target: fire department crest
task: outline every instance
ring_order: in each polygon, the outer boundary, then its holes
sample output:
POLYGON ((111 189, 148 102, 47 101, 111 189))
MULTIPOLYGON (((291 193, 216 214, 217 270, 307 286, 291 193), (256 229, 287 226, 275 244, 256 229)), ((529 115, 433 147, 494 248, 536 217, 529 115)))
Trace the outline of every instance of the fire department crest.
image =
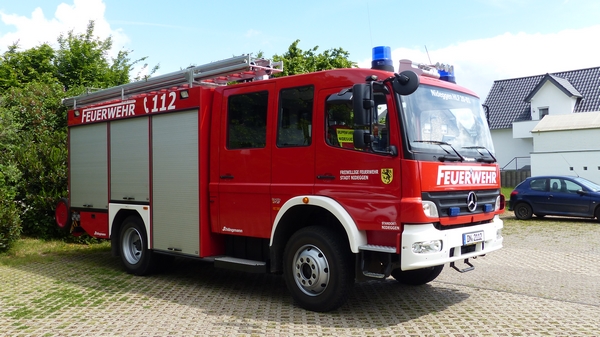
POLYGON ((384 184, 389 184, 392 182, 393 178, 393 169, 389 168, 383 168, 385 169, 381 169, 381 179, 384 184))

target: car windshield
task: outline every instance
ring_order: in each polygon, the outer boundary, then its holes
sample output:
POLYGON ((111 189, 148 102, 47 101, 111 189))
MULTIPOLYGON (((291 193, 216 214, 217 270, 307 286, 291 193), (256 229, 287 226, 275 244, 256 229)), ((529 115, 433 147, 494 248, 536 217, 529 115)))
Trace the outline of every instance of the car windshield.
POLYGON ((578 177, 578 178, 573 179, 575 180, 582 185, 595 192, 600 191, 600 185, 597 184, 586 179, 578 177))
POLYGON ((404 113, 405 126, 407 130, 409 147, 413 152, 423 152, 443 154, 447 154, 450 146, 455 149, 449 149, 453 152, 458 151, 461 156, 470 157, 493 156, 494 150, 491 136, 484 112, 477 97, 454 91, 425 85, 421 85, 413 94, 406 96, 400 96, 404 113))

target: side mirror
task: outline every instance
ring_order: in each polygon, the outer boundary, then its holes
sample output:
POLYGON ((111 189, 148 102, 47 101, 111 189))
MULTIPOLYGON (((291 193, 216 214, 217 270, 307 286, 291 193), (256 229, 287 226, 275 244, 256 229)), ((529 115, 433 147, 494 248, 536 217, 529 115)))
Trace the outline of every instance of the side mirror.
POLYGON ((353 97, 352 102, 353 100, 354 122, 355 126, 358 125, 364 126, 365 125, 370 125, 370 118, 371 114, 374 104, 371 84, 355 84, 352 89, 353 97))
POLYGON ((372 137, 369 131, 368 130, 364 130, 358 129, 359 130, 354 130, 353 137, 353 139, 354 147, 360 149, 366 149, 368 146, 372 141, 372 137))
POLYGON ((410 70, 406 70, 398 74, 394 74, 395 77, 392 82, 392 85, 395 92, 401 95, 409 95, 413 93, 419 87, 420 83, 418 75, 414 72, 410 70))

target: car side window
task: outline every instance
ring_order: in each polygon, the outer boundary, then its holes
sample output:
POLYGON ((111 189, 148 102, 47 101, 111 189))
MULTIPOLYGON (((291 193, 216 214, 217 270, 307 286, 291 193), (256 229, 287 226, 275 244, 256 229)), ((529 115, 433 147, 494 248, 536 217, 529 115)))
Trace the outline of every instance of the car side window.
POLYGON ((566 192, 569 193, 576 194, 578 191, 583 190, 583 187, 576 183, 568 180, 564 180, 566 192))
POLYGON ((550 190, 550 192, 560 192, 563 184, 560 179, 551 178, 549 182, 550 190))
POLYGON ((545 191, 546 189, 546 179, 533 179, 532 181, 531 179, 530 186, 531 190, 538 191, 545 191))

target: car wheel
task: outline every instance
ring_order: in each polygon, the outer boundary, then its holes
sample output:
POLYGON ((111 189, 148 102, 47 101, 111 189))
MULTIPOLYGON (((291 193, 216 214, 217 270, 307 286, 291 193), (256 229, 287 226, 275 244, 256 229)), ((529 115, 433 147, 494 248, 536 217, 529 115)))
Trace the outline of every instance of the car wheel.
POLYGON ((530 219, 532 216, 532 210, 531 206, 525 203, 520 203, 516 205, 514 209, 514 213, 517 219, 524 220, 530 219))
POLYGON ((594 214, 597 221, 600 221, 600 206, 598 206, 595 210, 594 214))

